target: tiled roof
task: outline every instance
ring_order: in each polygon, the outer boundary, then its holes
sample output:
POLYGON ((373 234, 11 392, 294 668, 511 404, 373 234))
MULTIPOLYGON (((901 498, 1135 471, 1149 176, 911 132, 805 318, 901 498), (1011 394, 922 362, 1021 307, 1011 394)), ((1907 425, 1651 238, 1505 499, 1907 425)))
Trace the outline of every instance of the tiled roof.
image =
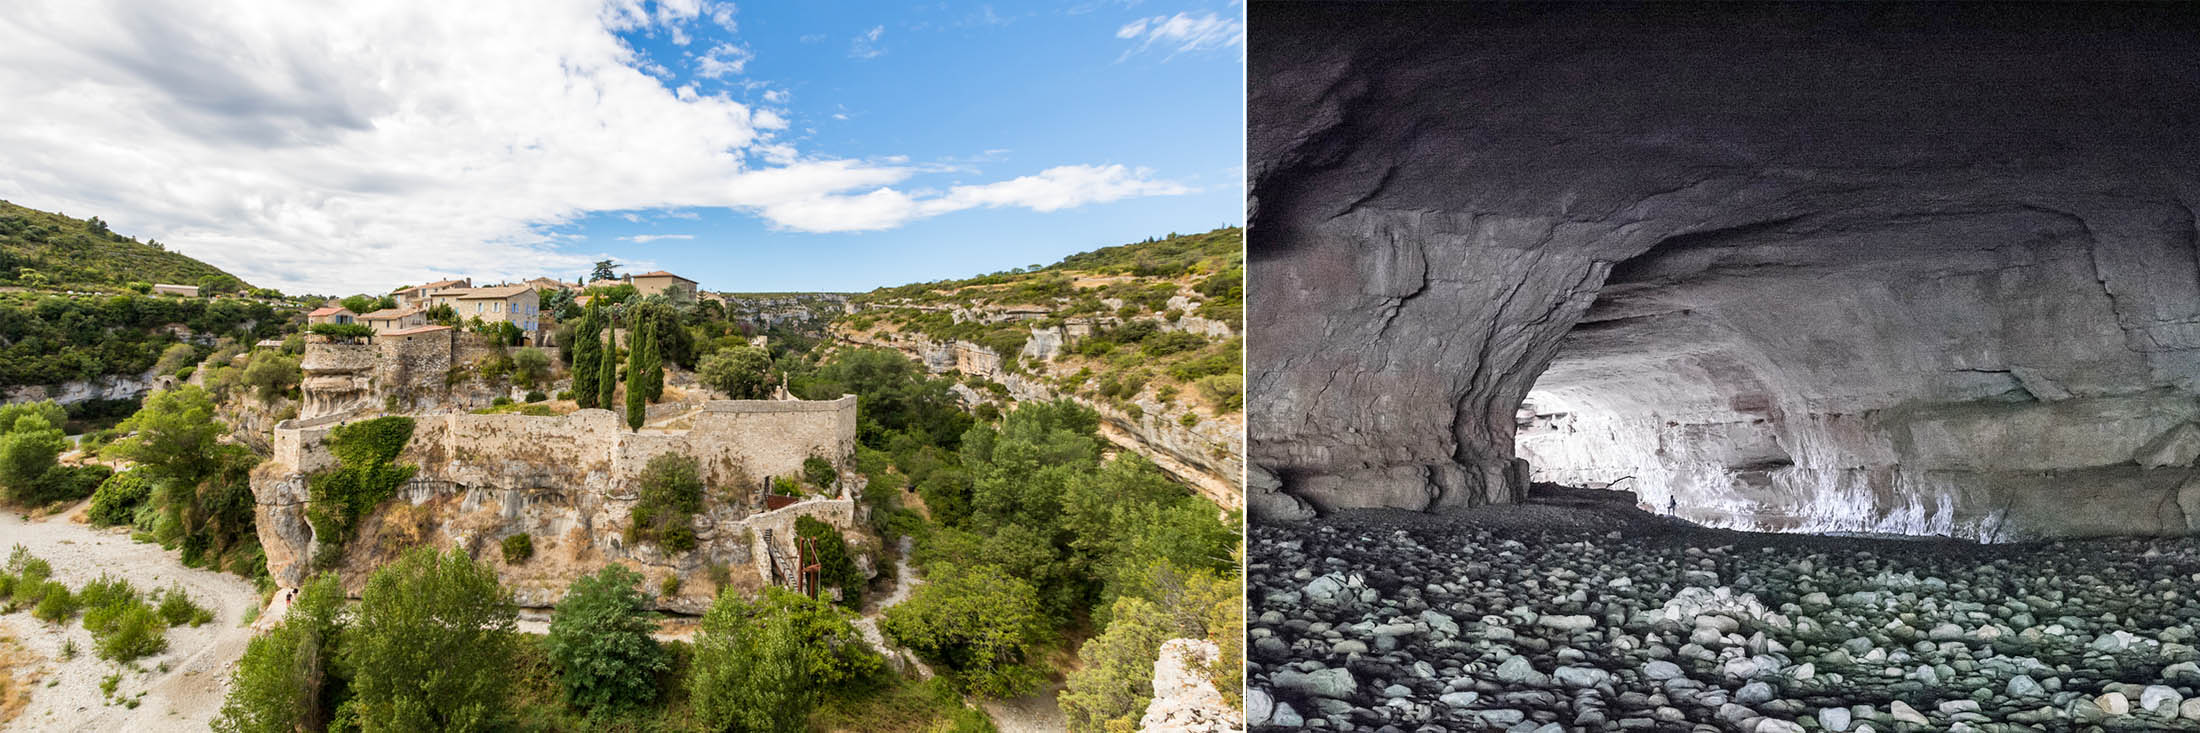
POLYGON ((690 279, 665 271, 660 270, 651 272, 633 275, 634 278, 645 278, 668 277, 692 283, 697 282, 690 279))
POLYGON ((394 320, 420 313, 422 309, 415 307, 402 307, 379 310, 359 316, 359 320, 394 320))
POLYGON ((476 288, 463 291, 456 296, 460 299, 501 299, 528 292, 532 292, 534 288, 525 284, 517 284, 482 288, 476 288))
POLYGON ((469 281, 465 279, 453 279, 426 283, 418 286, 402 287, 391 292, 425 291, 454 286, 466 286, 469 281))
POLYGON ((332 306, 323 307, 309 312, 309 317, 317 317, 336 314, 349 311, 344 306, 332 306))

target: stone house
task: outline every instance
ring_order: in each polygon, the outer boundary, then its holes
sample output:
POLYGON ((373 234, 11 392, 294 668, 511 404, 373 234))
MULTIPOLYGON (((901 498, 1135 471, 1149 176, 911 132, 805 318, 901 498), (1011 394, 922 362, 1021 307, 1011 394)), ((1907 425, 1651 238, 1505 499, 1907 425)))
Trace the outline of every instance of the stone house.
POLYGON ((661 270, 633 275, 627 277, 641 295, 662 294, 674 302, 691 303, 696 301, 698 282, 661 270))
POLYGON ((575 291, 581 289, 581 285, 576 282, 569 282, 547 277, 537 277, 525 281, 525 284, 538 290, 556 290, 575 291))
POLYGON ((368 326, 374 330, 377 335, 423 326, 427 324, 424 307, 402 306, 397 308, 379 310, 358 317, 358 322, 368 326))
POLYGON ((307 314, 308 325, 333 324, 350 324, 356 322, 358 316, 341 305, 329 305, 312 311, 307 314))
POLYGON ((436 293, 439 304, 447 296, 458 317, 467 320, 478 318, 486 323, 509 322, 517 326, 532 339, 540 329, 540 300, 538 291, 527 283, 479 288, 472 288, 457 292, 436 293))
POLYGON ((441 290, 472 287, 470 278, 444 280, 397 289, 391 293, 400 307, 416 306, 423 308, 429 306, 428 295, 441 290))

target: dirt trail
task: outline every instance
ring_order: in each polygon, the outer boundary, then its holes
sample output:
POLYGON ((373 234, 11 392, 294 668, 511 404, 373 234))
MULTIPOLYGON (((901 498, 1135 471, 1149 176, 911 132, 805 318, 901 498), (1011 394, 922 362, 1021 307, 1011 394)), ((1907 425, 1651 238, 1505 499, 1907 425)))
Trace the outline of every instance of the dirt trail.
POLYGON ((174 628, 167 631, 168 651, 121 666, 96 658, 91 635, 75 619, 60 627, 39 622, 26 611, 0 616, 0 625, 16 635, 46 665, 45 681, 34 692, 28 708, 2 730, 73 731, 204 731, 223 703, 231 667, 241 655, 254 632, 242 624, 247 613, 258 606, 258 596, 249 582, 233 574, 185 568, 175 556, 156 545, 132 542, 124 529, 96 529, 71 521, 72 511, 29 522, 14 514, 0 515, 0 552, 18 543, 53 565, 55 578, 73 588, 104 573, 121 577, 143 592, 180 584, 194 601, 213 612, 216 620, 203 626, 174 628), (99 688, 101 679, 120 670, 119 697, 139 700, 137 708, 106 703, 99 688), (74 660, 62 660, 64 640, 73 640, 79 652, 74 660))

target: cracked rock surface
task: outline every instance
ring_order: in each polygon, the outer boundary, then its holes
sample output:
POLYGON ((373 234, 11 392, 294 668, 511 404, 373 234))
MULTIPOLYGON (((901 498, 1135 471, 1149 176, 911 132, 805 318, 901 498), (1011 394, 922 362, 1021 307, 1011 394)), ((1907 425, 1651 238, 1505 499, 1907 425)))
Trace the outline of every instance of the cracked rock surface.
POLYGON ((1622 480, 1655 507, 1674 501, 1691 520, 1738 528, 1950 534, 1996 540, 2137 533, 2175 535, 2200 527, 2200 484, 2191 484, 2200 410, 2200 139, 2189 116, 2200 100, 2200 22, 2190 7, 1826 7, 1388 6, 1254 5, 1249 28, 1250 330, 1248 388, 1249 458, 1260 477, 1247 502, 1256 519, 1360 507, 1442 510, 1521 500, 1531 479, 1597 486, 1622 480))
POLYGON ((1346 512, 1305 523, 1255 525, 1248 540, 1248 723, 1256 729, 1584 731, 2200 731, 2200 540, 2101 539, 2001 545, 1750 533, 1696 527, 1632 511, 1523 504, 1473 510, 1444 518, 1394 511, 1346 512))

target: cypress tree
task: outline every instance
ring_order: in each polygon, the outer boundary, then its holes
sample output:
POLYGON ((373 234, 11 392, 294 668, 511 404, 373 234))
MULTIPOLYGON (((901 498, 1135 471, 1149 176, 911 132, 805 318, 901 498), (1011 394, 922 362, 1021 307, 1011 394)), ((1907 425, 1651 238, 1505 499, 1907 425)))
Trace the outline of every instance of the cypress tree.
POLYGON ((600 366, 601 358, 599 354, 601 319, 598 307, 591 304, 572 336, 575 340, 573 355, 573 380, 572 393, 578 406, 582 408, 599 407, 597 376, 600 366))
POLYGON ((644 330, 647 340, 643 356, 643 376, 646 401, 653 403, 661 400, 664 383, 663 361, 660 339, 660 330, 663 326, 660 320, 652 318, 644 330))
MULTIPOLYGON (((615 327, 606 327, 604 331, 604 341, 600 350, 600 360, 596 378, 597 388, 597 405, 604 409, 617 411, 618 407, 615 401, 615 393, 618 383, 617 375, 618 357, 615 327)), ((607 319, 606 326, 611 325, 607 319)))
POLYGON ((645 355, 652 351, 650 334, 651 325, 638 319, 631 330, 626 380, 625 417, 630 430, 637 430, 643 423, 646 416, 648 379, 646 373, 645 355))

